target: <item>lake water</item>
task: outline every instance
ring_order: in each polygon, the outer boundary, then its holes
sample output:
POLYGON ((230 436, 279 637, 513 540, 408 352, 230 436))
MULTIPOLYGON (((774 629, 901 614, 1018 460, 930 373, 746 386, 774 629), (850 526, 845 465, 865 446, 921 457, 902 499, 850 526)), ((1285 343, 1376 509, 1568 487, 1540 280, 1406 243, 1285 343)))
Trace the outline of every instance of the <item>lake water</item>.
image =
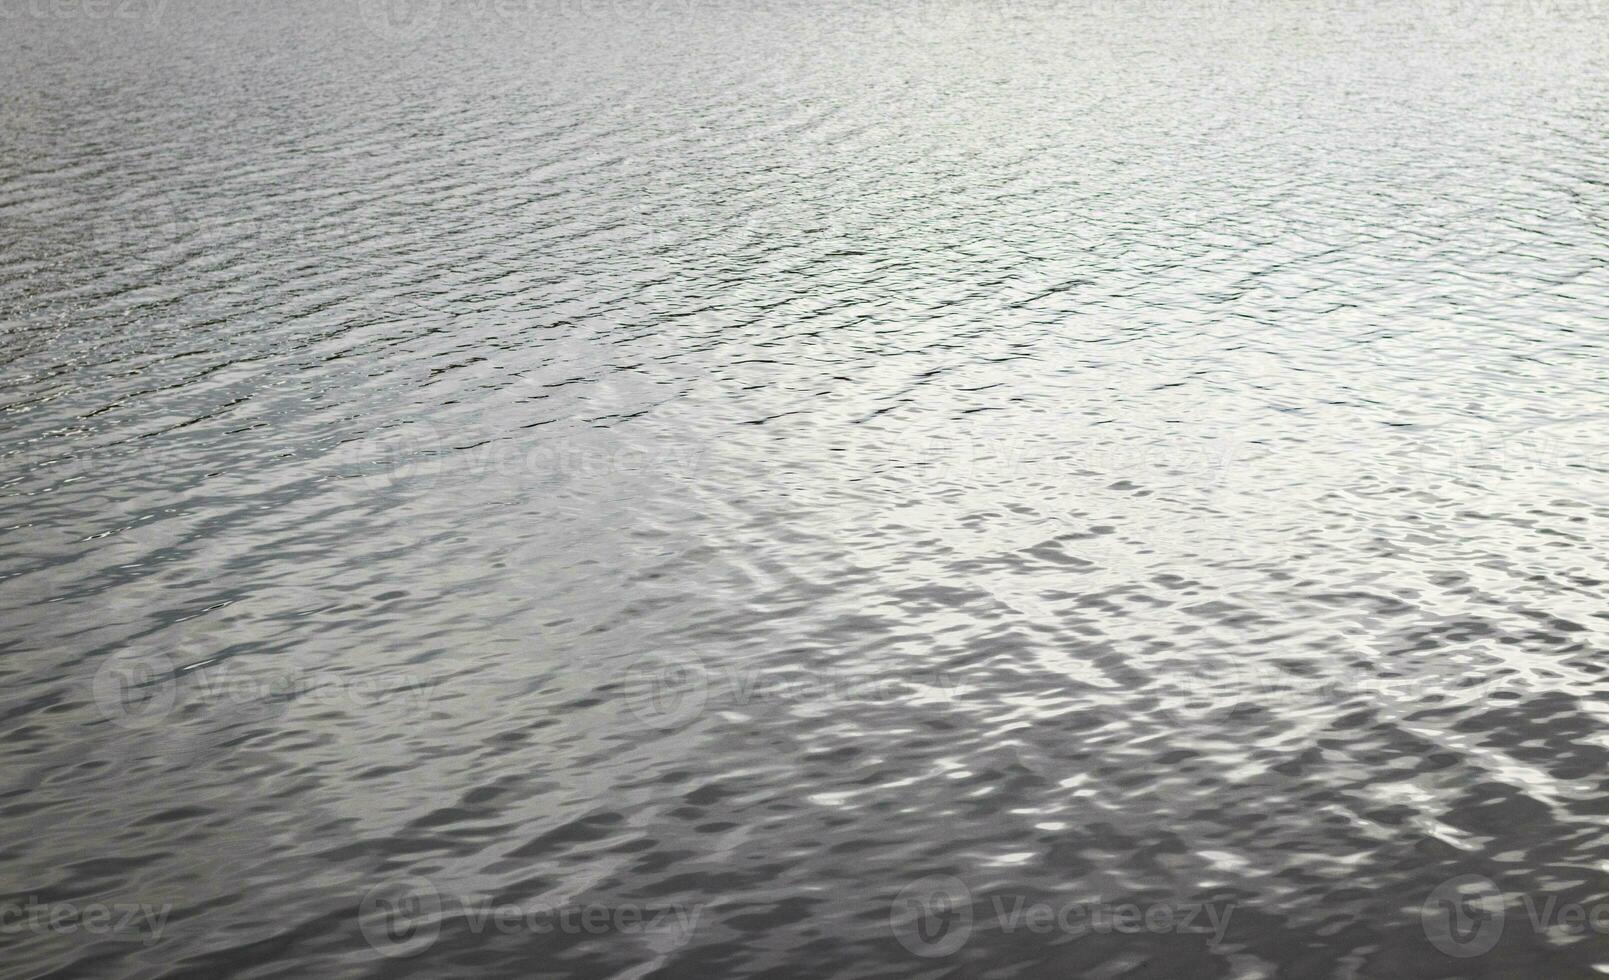
POLYGON ((1609 972, 1608 436, 1609 4, 1595 0, 983 0, 216 3, 175 0, 7 0, 0 8, 0 633, 2 977, 1589 977, 1609 972))

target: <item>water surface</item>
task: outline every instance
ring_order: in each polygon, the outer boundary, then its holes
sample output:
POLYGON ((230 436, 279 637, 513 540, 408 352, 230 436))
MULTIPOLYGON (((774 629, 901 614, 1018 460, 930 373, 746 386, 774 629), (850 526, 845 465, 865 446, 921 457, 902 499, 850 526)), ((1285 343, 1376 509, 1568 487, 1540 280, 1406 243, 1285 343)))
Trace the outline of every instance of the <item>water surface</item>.
POLYGON ((171 905, 159 937, 11 930, 0 976, 1577 977, 1609 971, 1604 935, 1531 928, 1517 896, 1607 899, 1604 336, 1609 315, 1609 9, 1601 4, 1195 0, 402 4, 152 2, 144 7, 12 6, 0 30, 0 568, 3 891, 17 901, 171 905), (993 909, 1020 900, 1232 906, 1225 933, 1008 931, 993 909), (601 933, 483 929, 451 909, 480 898, 514 907, 697 908, 696 925, 601 933), (1482 875, 1512 898, 1502 938, 1480 957, 1451 956, 1430 939, 1423 904, 1461 875, 1482 875), (902 889, 935 874, 963 883, 976 920, 961 948, 937 957, 898 925, 902 889), (446 910, 397 958, 374 948, 372 888, 430 888, 446 910))

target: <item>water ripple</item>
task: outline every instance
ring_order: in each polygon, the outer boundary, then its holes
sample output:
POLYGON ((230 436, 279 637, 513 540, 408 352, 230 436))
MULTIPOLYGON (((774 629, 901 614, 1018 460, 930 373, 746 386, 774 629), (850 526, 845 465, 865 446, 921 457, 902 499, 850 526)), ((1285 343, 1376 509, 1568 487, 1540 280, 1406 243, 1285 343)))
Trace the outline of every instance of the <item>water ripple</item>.
POLYGON ((0 527, 0 677, 11 764, 1 790, 7 976, 610 976, 1592 976, 1609 970, 1605 778, 1603 326, 1609 289, 1608 7, 1595 2, 888 0, 828 8, 795 0, 239 3, 87 2, 8 7, 0 43, 0 527))

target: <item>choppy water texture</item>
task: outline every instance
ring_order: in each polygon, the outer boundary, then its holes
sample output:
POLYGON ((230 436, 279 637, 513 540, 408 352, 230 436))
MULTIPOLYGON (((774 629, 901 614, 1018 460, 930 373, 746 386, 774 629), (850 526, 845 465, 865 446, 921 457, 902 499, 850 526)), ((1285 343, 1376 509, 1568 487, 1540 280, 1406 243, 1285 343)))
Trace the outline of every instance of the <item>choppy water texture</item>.
POLYGON ((1609 972, 1609 936, 1529 925, 1522 899, 1609 900, 1604 339, 1609 319, 1609 5, 1589 2, 909 2, 122 3, 8 5, 0 27, 0 314, 3 318, 0 883, 12 902, 172 905, 160 935, 8 928, 0 976, 1583 977, 1609 972), (1227 931, 1009 929, 993 909, 1021 901, 1232 906, 1227 931), (1483 875, 1508 897, 1506 928, 1480 956, 1450 956, 1429 927, 1442 882, 1483 875), (531 909, 696 909, 694 924, 596 932, 479 927, 459 906, 479 901, 531 909), (911 883, 952 875, 974 923, 953 952, 911 939, 911 883), (397 893, 419 888, 383 957, 373 926, 397 893))

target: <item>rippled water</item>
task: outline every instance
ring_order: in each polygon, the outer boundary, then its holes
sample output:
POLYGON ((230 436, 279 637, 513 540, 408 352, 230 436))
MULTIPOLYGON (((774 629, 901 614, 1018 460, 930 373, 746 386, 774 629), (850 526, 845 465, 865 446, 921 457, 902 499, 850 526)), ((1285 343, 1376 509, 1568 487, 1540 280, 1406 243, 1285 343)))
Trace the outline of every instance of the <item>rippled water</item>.
POLYGON ((226 3, 10 2, 0 18, 1 712, 7 746, 0 804, 0 976, 1574 977, 1609 973, 1609 909, 1577 930, 1528 911, 1609 902, 1604 338, 1609 326, 1609 3, 1213 0, 993 0, 226 3), (1212 910, 1222 928, 1025 928, 999 912, 1033 904, 1212 910), (94 905, 149 907, 151 917, 67 929, 94 905), (1438 935, 1471 880, 1500 894, 1438 935), (586 929, 548 918, 595 908, 645 915, 586 929))

